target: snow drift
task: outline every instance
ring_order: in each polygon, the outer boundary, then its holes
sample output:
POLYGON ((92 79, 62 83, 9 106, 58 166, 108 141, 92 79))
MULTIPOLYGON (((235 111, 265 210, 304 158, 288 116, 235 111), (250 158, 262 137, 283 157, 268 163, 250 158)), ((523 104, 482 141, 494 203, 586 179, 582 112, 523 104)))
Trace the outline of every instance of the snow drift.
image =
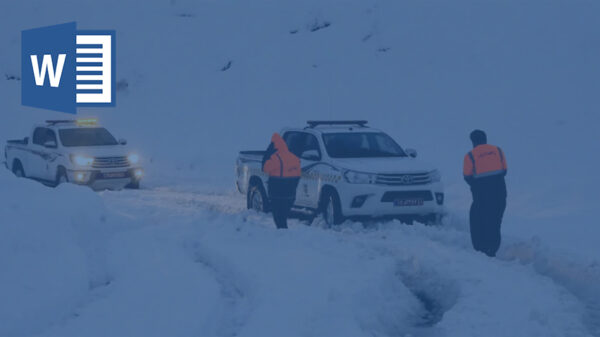
POLYGON ((102 282, 103 276, 98 265, 101 261, 94 261, 96 244, 106 230, 106 216, 101 198, 89 189, 70 185, 50 189, 36 182, 23 179, 17 179, 8 171, 0 170, 0 239, 0 296, 3 300, 0 310, 0 335, 26 335, 36 332, 50 323, 69 315, 72 307, 78 304, 81 298, 95 283, 102 282))

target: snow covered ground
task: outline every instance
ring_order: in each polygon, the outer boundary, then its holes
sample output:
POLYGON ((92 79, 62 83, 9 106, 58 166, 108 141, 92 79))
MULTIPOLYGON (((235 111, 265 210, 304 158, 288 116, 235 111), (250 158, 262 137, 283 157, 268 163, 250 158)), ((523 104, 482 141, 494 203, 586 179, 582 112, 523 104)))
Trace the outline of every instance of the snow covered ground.
POLYGON ((26 1, 0 3, 0 140, 24 137, 33 123, 65 115, 20 106, 20 30, 76 20, 80 29, 117 29, 118 104, 115 109, 84 109, 81 116, 96 116, 143 154, 148 174, 143 190, 96 193, 78 186, 47 187, 0 170, 0 336, 600 336, 600 228, 597 220, 600 140, 597 135, 600 82, 600 44, 598 38, 600 4, 589 1, 476 2, 356 1, 146 1, 26 1), (244 199, 233 190, 233 165, 237 150, 265 148, 272 130, 324 118, 364 118, 393 135, 403 146, 418 148, 419 156, 441 168, 447 188, 448 219, 442 229, 387 223, 360 224, 349 222, 334 230, 293 220, 289 231, 274 231, 271 218, 244 210, 244 199), (497 260, 472 252, 466 219, 470 196, 461 176, 462 157, 469 148, 468 134, 475 127, 488 131, 490 141, 503 147, 509 161, 509 204, 503 227, 505 237, 497 260))
POLYGON ((211 192, 199 187, 162 187, 146 190, 95 193, 83 187, 65 186, 52 190, 33 182, 14 178, 5 172, 0 174, 2 184, 19 193, 12 195, 1 213, 15 216, 3 219, 1 242, 2 270, 0 291, 3 300, 0 335, 30 336, 346 336, 505 336, 508 330, 512 336, 592 336, 598 333, 598 283, 600 270, 598 266, 587 268, 539 251, 535 245, 509 238, 497 261, 471 251, 468 233, 449 224, 444 229, 388 223, 364 225, 350 222, 334 230, 292 221, 290 231, 274 231, 270 217, 245 210, 243 198, 230 192, 211 192))

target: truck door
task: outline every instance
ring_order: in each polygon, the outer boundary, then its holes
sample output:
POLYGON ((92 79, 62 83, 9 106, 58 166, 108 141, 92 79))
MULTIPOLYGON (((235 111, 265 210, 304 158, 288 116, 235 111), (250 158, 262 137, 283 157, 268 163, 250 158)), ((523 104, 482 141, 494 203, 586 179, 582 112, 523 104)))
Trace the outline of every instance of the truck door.
POLYGON ((45 168, 45 163, 42 156, 45 151, 44 144, 46 137, 46 128, 38 127, 34 131, 31 145, 26 153, 26 157, 25 170, 26 175, 33 178, 42 179, 42 173, 45 168))
POLYGON ((306 142, 300 156, 303 170, 306 171, 301 180, 304 197, 304 203, 307 207, 314 208, 318 208, 320 186, 322 183, 321 179, 323 166, 317 165, 321 162, 322 156, 318 140, 315 135, 306 132, 306 142))
POLYGON ((57 146, 58 146, 56 134, 52 129, 46 129, 45 134, 44 144, 50 142, 54 144, 53 146, 47 147, 43 144, 44 150, 41 156, 42 160, 42 165, 40 168, 40 178, 45 180, 54 181, 56 178, 56 170, 55 163, 57 146))
POLYGON ((318 197, 319 177, 317 164, 321 159, 321 154, 317 138, 313 135, 309 133, 297 131, 290 131, 283 136, 290 151, 300 158, 303 172, 296 192, 296 205, 304 207, 316 208, 318 204, 318 197))

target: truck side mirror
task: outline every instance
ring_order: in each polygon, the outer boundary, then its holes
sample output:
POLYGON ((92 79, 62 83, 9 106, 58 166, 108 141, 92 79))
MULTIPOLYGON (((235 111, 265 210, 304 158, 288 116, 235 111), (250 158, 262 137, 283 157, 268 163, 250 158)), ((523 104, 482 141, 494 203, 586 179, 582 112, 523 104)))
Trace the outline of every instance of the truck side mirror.
POLYGON ((313 161, 317 161, 320 160, 320 156, 318 151, 313 149, 314 150, 307 150, 302 153, 301 158, 307 160, 313 161))
POLYGON ((127 140, 123 138, 120 138, 118 141, 119 144, 121 145, 125 145, 127 144, 127 140))
POLYGON ((417 156, 417 151, 415 149, 409 148, 407 149, 405 149, 405 153, 410 157, 412 158, 416 158, 417 156))
POLYGON ((43 146, 47 148, 57 148, 57 144, 56 141, 52 140, 48 140, 44 142, 43 146))

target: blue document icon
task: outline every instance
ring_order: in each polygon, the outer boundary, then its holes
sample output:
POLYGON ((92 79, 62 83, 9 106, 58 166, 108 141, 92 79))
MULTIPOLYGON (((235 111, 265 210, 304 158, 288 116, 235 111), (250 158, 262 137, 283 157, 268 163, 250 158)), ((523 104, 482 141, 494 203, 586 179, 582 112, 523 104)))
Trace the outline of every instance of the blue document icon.
POLYGON ((22 31, 22 104, 29 106, 75 114, 78 106, 115 106, 115 31, 98 30, 88 31, 77 31, 75 22, 22 31))

